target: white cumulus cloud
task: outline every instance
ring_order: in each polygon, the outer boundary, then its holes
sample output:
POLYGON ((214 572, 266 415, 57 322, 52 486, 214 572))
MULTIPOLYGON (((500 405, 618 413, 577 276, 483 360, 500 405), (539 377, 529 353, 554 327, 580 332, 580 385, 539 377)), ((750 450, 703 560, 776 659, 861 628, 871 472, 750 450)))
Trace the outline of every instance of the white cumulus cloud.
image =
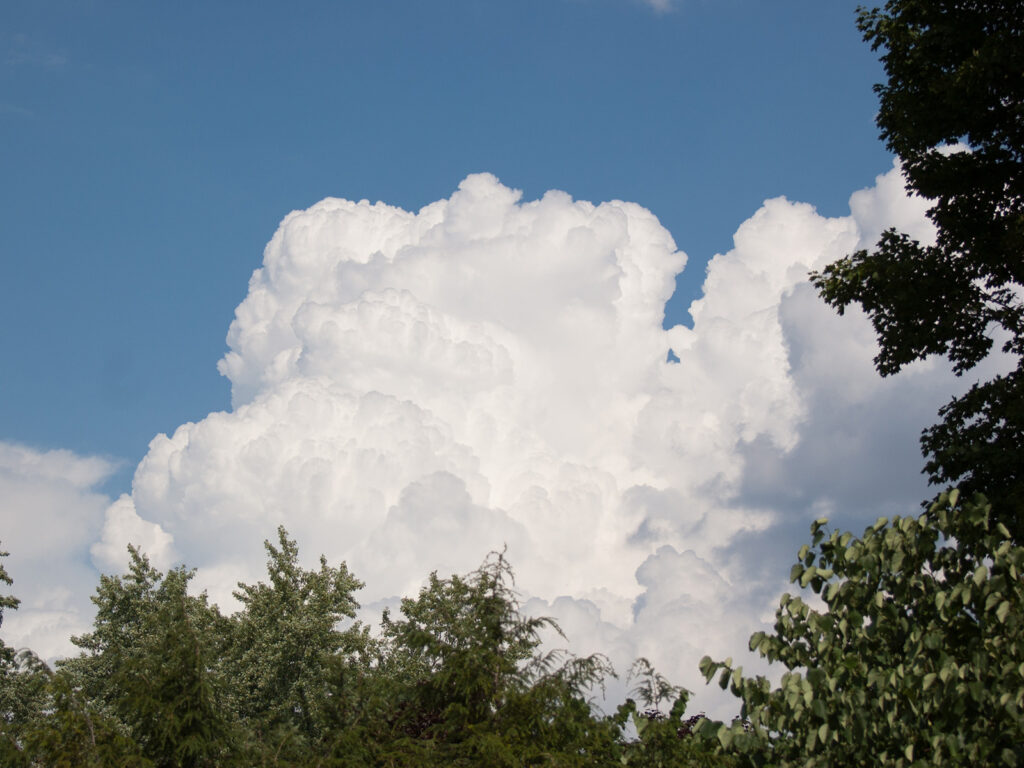
POLYGON ((73 650, 68 637, 88 629, 91 614, 89 595, 97 575, 89 563, 87 547, 99 535, 105 510, 111 499, 94 489, 115 471, 116 466, 104 458, 83 456, 64 450, 42 452, 16 443, 0 442, 0 547, 11 554, 3 562, 14 583, 9 591, 23 602, 18 610, 4 612, 1 634, 7 644, 16 648, 30 647, 45 659, 68 654, 73 650))
POLYGON ((283 522, 311 565, 322 551, 331 561, 345 560, 366 584, 360 602, 382 604, 415 590, 430 571, 469 571, 491 550, 506 548, 529 611, 559 617, 576 652, 604 651, 620 665, 641 654, 677 681, 697 690, 696 706, 723 713, 732 705, 704 687, 696 666, 701 655, 744 657, 747 636, 770 618, 793 556, 812 518, 831 510, 855 528, 882 510, 911 509, 925 493, 915 439, 956 385, 943 367, 930 362, 884 382, 873 371, 874 339, 868 322, 856 312, 840 319, 816 298, 806 273, 867 244, 890 222, 927 235, 922 204, 905 195, 897 168, 851 198, 851 217, 825 218, 807 204, 771 199, 736 231, 733 248, 709 262, 703 297, 692 305, 693 327, 662 328, 663 310, 687 258, 649 210, 618 200, 595 205, 556 191, 529 202, 488 174, 468 176, 451 196, 411 213, 382 203, 329 199, 285 217, 264 253, 228 333, 229 351, 219 365, 232 384, 233 407, 155 438, 134 476, 132 493, 110 504, 91 553, 98 566, 115 566, 128 542, 141 543, 162 563, 177 557, 198 568, 197 583, 228 610, 235 581, 260 578, 264 540, 283 522))
POLYGON ((118 573, 126 571, 130 562, 129 546, 133 547, 148 557, 152 565, 159 569, 166 569, 174 560, 173 539, 159 525, 141 519, 136 512, 131 498, 125 494, 107 508, 101 540, 93 544, 90 549, 94 564, 104 573, 118 573))

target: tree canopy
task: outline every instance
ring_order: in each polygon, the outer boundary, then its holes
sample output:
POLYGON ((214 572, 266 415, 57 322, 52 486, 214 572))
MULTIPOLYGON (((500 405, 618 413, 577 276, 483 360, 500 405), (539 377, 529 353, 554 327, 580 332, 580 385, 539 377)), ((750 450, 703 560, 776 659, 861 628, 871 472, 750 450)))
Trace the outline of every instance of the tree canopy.
POLYGON ((26 651, 12 656, 0 680, 0 762, 19 768, 43 766, 121 766, 137 768, 199 768, 205 766, 589 766, 730 765, 730 757, 717 755, 690 732, 698 719, 683 717, 688 693, 669 684, 641 661, 636 694, 645 711, 630 699, 609 715, 598 710, 593 699, 614 672, 602 656, 577 657, 563 652, 541 652, 541 629, 559 630, 552 620, 522 615, 510 567, 503 554, 493 554, 473 573, 442 578, 432 573, 417 597, 402 600, 400 617, 384 613, 378 633, 352 621, 361 584, 344 565, 303 569, 295 542, 279 527, 276 544, 266 543, 269 583, 239 584, 240 611, 227 618, 202 595, 187 592, 193 572, 182 566, 161 574, 134 548, 126 574, 102 577, 94 599, 97 611, 92 631, 73 639, 83 653, 59 663, 55 672, 26 651))
POLYGON ((350 633, 338 629, 339 622, 352 617, 358 605, 352 595, 364 585, 348 572, 345 563, 332 568, 322 556, 319 570, 305 570, 298 563, 298 547, 282 526, 278 528, 277 547, 266 541, 268 583, 241 584, 234 594, 244 608, 233 618, 227 648, 227 667, 237 685, 236 704, 241 716, 260 720, 267 729, 294 728, 308 738, 314 734, 319 709, 323 706, 326 693, 320 668, 323 659, 348 647, 350 633))

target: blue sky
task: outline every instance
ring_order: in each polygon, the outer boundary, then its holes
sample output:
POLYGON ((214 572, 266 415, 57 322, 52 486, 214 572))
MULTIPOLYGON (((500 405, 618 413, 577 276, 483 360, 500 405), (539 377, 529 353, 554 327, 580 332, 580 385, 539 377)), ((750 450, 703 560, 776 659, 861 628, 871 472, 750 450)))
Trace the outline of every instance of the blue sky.
POLYGON ((215 371, 229 322, 266 243, 282 216, 327 196, 385 201, 412 210, 447 195, 470 172, 489 171, 530 200, 555 187, 581 200, 633 200, 654 212, 691 260, 667 309, 668 321, 688 323, 687 306, 698 294, 707 258, 730 248, 734 228, 766 199, 779 195, 810 202, 826 215, 846 214, 848 196, 890 166, 873 121, 879 64, 854 28, 854 2, 678 0, 668 13, 633 0, 448 0, 437 2, 178 3, 8 0, 0 8, 0 280, 1 438, 33 446, 102 454, 126 462, 108 488, 126 491, 131 471, 154 435, 229 406, 229 386, 215 371))

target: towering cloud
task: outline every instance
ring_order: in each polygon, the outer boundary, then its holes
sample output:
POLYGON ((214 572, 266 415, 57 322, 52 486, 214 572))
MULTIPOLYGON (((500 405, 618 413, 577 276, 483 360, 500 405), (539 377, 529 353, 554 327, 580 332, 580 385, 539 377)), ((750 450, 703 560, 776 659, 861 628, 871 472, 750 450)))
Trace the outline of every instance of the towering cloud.
POLYGON ((97 566, 110 568, 128 541, 199 567, 197 581, 226 609, 236 582, 260 577, 263 541, 283 522, 310 560, 320 553, 348 563, 367 586, 359 599, 370 607, 416 589, 429 571, 469 571, 491 550, 507 547, 529 610, 560 618, 577 652, 605 651, 620 665, 645 654, 668 676, 699 690, 698 705, 724 710, 703 687, 695 665, 702 654, 743 656, 748 634, 769 618, 810 519, 825 511, 856 527, 880 512, 912 508, 925 493, 914 439, 955 385, 941 367, 923 364, 896 379, 881 381, 872 369, 873 335, 863 316, 838 318, 813 295, 807 272, 872 241, 880 228, 893 221, 929 237, 922 202, 906 198, 896 168, 851 200, 852 216, 825 219, 809 205, 771 199, 736 231, 734 249, 710 261, 702 299, 692 306, 693 327, 662 328, 663 308, 687 259, 649 210, 619 201, 594 205, 555 191, 529 203, 487 173, 466 178, 452 196, 412 213, 380 203, 328 199, 285 218, 268 246, 227 336, 230 350, 219 365, 232 384, 233 408, 157 437, 135 473, 132 493, 111 505, 91 553, 97 566))

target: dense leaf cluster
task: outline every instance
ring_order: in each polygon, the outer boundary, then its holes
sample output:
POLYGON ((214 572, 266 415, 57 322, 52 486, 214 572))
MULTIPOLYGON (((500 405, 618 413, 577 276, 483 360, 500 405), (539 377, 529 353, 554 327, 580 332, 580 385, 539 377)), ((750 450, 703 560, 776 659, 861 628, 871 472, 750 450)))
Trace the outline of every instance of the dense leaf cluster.
POLYGON ((1006 527, 992 518, 990 506, 982 496, 963 502, 956 491, 942 495, 923 515, 880 520, 859 538, 826 529, 824 519, 812 525, 813 546, 804 546, 790 577, 813 592, 824 606, 819 610, 799 597, 783 596, 773 632, 753 634, 750 649, 786 668, 778 688, 763 677, 745 678, 740 668, 705 657, 701 667, 709 681, 716 678, 740 697, 750 730, 720 725, 717 734, 722 743, 746 754, 753 765, 800 766, 1015 766, 1024 762, 1024 547, 1014 544, 1006 527))
MULTIPOLYGON (((97 611, 93 632, 72 639, 84 652, 51 670, 29 652, 6 650, 0 673, 0 764, 7 766, 131 766, 139 768, 198 768, 202 766, 600 766, 725 765, 731 763, 690 734, 698 719, 683 717, 687 693, 663 681, 644 661, 635 666, 638 698, 649 707, 642 714, 631 699, 611 715, 603 715, 591 701, 613 670, 604 658, 540 652, 540 630, 556 627, 550 619, 522 616, 507 561, 495 554, 472 574, 442 579, 433 574, 417 598, 403 600, 399 619, 385 613, 378 634, 350 621, 357 607, 353 594, 361 585, 344 566, 306 570, 299 566, 297 546, 281 528, 276 546, 267 542, 269 583, 239 586, 240 612, 226 618, 203 595, 188 594, 191 572, 179 567, 162 575, 135 549, 126 575, 102 577, 95 599, 97 611), (672 707, 667 715, 656 708, 663 701, 672 707)), ((17 607, 14 598, 4 598, 3 607, 17 607)), ((0 568, 0 581, 11 582, 0 568)))

